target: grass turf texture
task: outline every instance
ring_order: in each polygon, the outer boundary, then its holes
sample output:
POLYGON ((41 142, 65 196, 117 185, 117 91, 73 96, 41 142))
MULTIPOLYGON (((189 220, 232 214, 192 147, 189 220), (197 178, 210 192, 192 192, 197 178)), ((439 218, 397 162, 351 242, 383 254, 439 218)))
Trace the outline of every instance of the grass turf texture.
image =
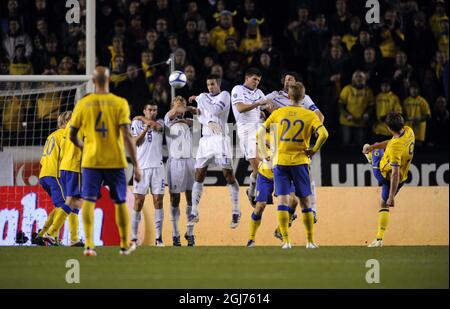
POLYGON ((283 250, 278 247, 208 247, 182 248, 170 247, 161 248, 151 247, 139 247, 131 256, 119 256, 117 247, 101 247, 97 249, 98 257, 83 257, 81 248, 51 247, 0 247, 0 288, 449 288, 449 246, 434 247, 391 247, 375 248, 353 247, 322 247, 317 250, 307 250, 303 247, 295 247, 290 250, 283 250), (380 284, 367 284, 365 280, 367 270, 366 263, 368 259, 377 259, 380 263, 380 284), (66 284, 67 259, 77 259, 80 264, 80 284, 66 284))

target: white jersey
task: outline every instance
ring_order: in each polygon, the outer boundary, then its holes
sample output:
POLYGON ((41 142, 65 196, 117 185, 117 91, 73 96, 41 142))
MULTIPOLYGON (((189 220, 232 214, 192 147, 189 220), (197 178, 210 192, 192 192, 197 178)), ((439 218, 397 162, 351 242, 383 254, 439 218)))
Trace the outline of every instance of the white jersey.
POLYGON ((227 123, 230 107, 230 95, 228 91, 223 91, 216 95, 213 95, 209 93, 203 93, 196 97, 197 107, 200 110, 199 121, 202 125, 202 136, 210 136, 214 135, 212 131, 208 126, 208 122, 214 122, 220 125, 223 133, 227 135, 228 131, 227 123))
MULTIPOLYGON (((154 130, 149 129, 141 145, 137 146, 137 157, 139 165, 141 169, 153 168, 162 166, 163 155, 162 152, 163 136, 163 132, 159 132, 154 130)), ((131 127, 132 131, 132 135, 135 137, 139 136, 144 130, 144 123, 139 120, 133 120, 131 127)), ((162 119, 158 119, 157 121, 164 129, 164 123, 162 119)))
MULTIPOLYGON (((292 102, 289 100, 287 91, 282 90, 280 91, 274 91, 266 96, 266 98, 272 100, 276 106, 277 107, 279 108, 292 105, 292 102)), ((318 108, 312 100, 310 96, 305 94, 305 98, 301 101, 300 106, 304 108, 309 110, 314 111, 318 110, 318 108)))
POLYGON ((177 118, 177 117, 172 120, 169 119, 168 112, 164 118, 165 131, 166 139, 168 147, 168 152, 169 158, 179 159, 184 158, 192 158, 192 127, 187 124, 183 122, 179 122, 184 118, 177 118))
POLYGON ((233 113, 238 127, 243 124, 256 123, 261 123, 260 116, 260 107, 255 108, 247 112, 239 113, 235 105, 237 103, 241 103, 249 105, 254 103, 265 99, 265 96, 261 90, 257 89, 253 90, 243 85, 236 85, 232 90, 231 98, 232 102, 233 113))

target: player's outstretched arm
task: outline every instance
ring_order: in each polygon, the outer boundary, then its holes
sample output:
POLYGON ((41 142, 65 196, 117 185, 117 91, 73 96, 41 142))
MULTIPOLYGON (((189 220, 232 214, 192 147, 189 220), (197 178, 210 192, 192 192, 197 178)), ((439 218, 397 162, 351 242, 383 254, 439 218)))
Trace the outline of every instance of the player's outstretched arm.
POLYGON ((70 139, 75 145, 76 146, 82 149, 83 149, 84 143, 83 145, 83 141, 78 138, 77 134, 79 130, 80 129, 75 128, 71 126, 69 136, 70 134, 70 139))
POLYGON ((389 140, 387 140, 382 142, 381 142, 370 145, 363 147, 363 153, 366 154, 376 149, 386 149, 387 145, 389 142, 389 140))
POLYGON ((271 100, 263 100, 250 104, 245 104, 241 102, 236 103, 234 104, 239 113, 242 113, 250 111, 260 106, 267 104, 271 104, 270 101, 271 100))
POLYGON ((139 165, 137 159, 136 146, 133 138, 131 132, 129 123, 125 125, 120 126, 122 133, 126 150, 130 157, 133 165, 134 165, 134 176, 135 180, 139 182, 141 179, 141 174, 139 165))

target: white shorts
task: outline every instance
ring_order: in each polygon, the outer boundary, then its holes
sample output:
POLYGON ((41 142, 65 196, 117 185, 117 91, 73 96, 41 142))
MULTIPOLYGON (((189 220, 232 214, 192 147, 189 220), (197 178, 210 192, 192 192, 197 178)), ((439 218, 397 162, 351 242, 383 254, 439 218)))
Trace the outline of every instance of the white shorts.
POLYGON ((133 193, 143 195, 147 195, 149 189, 150 189, 150 193, 156 195, 156 194, 163 195, 164 193, 165 183, 164 170, 164 166, 159 166, 161 167, 142 169, 141 172, 142 176, 140 182, 134 182, 134 189, 133 193))
POLYGON ((239 141, 239 145, 241 150, 244 155, 246 160, 252 159, 256 159, 256 150, 257 152, 256 143, 256 138, 258 126, 259 124, 249 123, 251 124, 244 124, 237 127, 237 133, 239 141))
POLYGON ((195 176, 194 159, 192 158, 183 158, 179 159, 173 158, 169 158, 167 162, 167 168, 169 191, 171 193, 178 193, 187 191, 191 191, 194 183, 195 176))
POLYGON ((232 155, 230 137, 221 135, 215 135, 211 136, 205 136, 200 139, 196 158, 195 169, 208 167, 210 164, 219 166, 223 169, 232 169, 232 155))

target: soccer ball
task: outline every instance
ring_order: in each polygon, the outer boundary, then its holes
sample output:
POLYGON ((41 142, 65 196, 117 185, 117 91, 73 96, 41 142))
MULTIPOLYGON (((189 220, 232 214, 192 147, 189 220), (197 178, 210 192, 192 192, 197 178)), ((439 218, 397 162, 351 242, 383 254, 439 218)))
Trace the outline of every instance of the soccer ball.
POLYGON ((185 74, 181 71, 175 71, 171 73, 169 77, 169 84, 173 87, 177 89, 184 87, 186 83, 187 79, 185 74))

